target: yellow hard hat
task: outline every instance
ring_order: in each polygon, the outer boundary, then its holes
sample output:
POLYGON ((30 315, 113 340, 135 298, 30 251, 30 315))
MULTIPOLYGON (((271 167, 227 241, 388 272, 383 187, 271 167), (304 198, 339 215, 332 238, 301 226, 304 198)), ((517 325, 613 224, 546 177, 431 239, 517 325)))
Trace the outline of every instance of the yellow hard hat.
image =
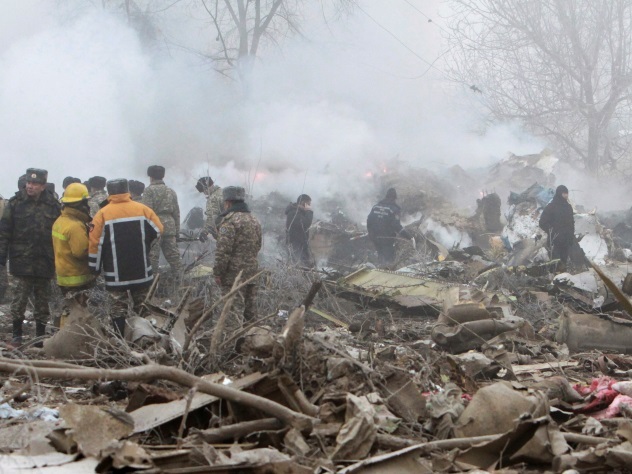
POLYGON ((61 200, 62 203, 72 203, 79 202, 90 197, 88 190, 86 186, 80 183, 73 183, 68 185, 61 200))

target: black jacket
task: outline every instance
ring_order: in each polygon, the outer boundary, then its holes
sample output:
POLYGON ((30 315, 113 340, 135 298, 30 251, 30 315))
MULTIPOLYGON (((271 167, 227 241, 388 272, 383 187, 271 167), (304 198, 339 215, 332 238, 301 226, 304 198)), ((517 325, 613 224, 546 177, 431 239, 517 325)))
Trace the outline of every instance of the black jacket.
POLYGON ((573 211, 572 206, 560 195, 556 194, 551 202, 546 206, 541 215, 539 222, 540 228, 547 233, 549 239, 549 243, 568 244, 573 242, 575 233, 573 211))
POLYGON ((367 218, 367 229, 371 240, 390 238, 394 238, 400 235, 404 238, 411 238, 403 228, 400 221, 401 209, 394 201, 385 199, 374 206, 367 218))
POLYGON ((11 275, 19 276, 26 276, 46 278, 52 278, 55 272, 54 255, 52 239, 52 226, 61 213, 61 205, 48 190, 44 190, 37 200, 28 197, 25 191, 18 192, 6 204, 0 224, 0 265, 5 265, 9 259, 11 275))
POLYGON ((313 211, 300 208, 297 203, 290 203, 285 210, 286 220, 286 228, 287 242, 293 246, 306 247, 308 246, 309 238, 309 229, 313 220, 313 211))

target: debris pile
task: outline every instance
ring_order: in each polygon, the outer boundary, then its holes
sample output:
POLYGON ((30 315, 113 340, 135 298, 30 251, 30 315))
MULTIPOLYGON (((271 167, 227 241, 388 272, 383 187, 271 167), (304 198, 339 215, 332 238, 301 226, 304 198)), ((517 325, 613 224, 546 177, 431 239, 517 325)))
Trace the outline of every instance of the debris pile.
MULTIPOLYGON (((481 195, 474 213, 460 212, 445 199, 434 211, 428 204, 441 189, 440 185, 416 196, 421 205, 408 227, 416 243, 401 242, 394 268, 377 268, 363 225, 335 213, 312 228, 311 242, 316 268, 291 267, 274 257, 260 274, 259 319, 243 322, 232 311, 233 291, 220 296, 210 268, 194 260, 176 288, 157 279, 138 315, 128 318, 123 337, 112 331, 100 286, 92 290, 87 307, 75 305, 61 327, 37 349, 34 338, 19 347, 0 345, 0 436, 2 440, 1 467, 18 472, 252 472, 324 473, 511 472, 625 472, 632 463, 632 307, 627 264, 619 259, 628 243, 591 213, 576 213, 579 255, 563 273, 551 260, 538 224, 539 214, 551 195, 548 167, 555 159, 539 155, 518 166, 521 156, 499 165, 497 175, 525 186, 510 195, 508 212, 501 216, 501 194, 492 192, 481 195), (546 180, 530 185, 521 173, 546 180)), ((412 217, 416 200, 412 188, 402 191, 412 217)), ((274 206, 262 200, 255 208, 276 210, 286 201, 276 196, 274 206)), ((281 235, 284 229, 270 218, 266 232, 281 235)))

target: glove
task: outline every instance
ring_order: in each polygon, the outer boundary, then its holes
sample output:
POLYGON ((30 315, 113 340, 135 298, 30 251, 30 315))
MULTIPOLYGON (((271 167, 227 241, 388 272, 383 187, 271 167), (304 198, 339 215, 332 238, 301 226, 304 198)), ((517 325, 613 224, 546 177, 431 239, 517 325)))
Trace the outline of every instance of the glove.
POLYGON ((208 231, 204 230, 199 234, 199 240, 204 243, 208 240, 208 231))

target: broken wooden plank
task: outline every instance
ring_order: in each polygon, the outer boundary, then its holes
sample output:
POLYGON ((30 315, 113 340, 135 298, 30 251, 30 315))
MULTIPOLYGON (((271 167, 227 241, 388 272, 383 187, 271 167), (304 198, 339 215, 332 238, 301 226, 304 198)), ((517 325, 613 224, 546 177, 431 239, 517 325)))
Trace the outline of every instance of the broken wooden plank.
POLYGON ((552 362, 548 362, 536 364, 522 365, 513 365, 512 369, 515 375, 537 371, 557 370, 562 368, 573 367, 577 367, 580 363, 576 361, 554 361, 552 362))
POLYGON ((318 309, 311 307, 309 311, 339 326, 345 328, 343 329, 347 329, 349 328, 349 324, 342 321, 318 309))

